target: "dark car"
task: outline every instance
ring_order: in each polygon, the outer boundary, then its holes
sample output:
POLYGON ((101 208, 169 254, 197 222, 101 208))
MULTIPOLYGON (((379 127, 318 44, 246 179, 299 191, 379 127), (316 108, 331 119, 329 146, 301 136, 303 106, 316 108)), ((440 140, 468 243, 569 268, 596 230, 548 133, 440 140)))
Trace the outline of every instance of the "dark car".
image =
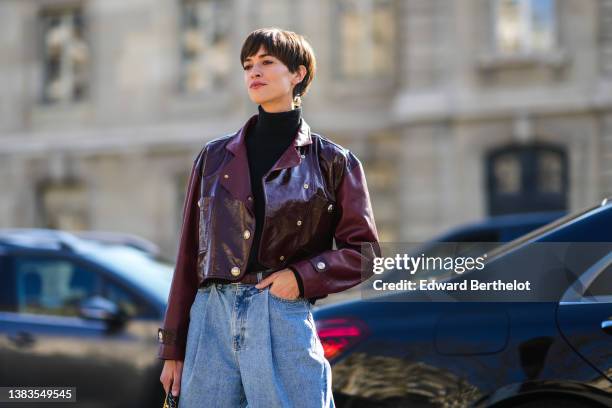
POLYGON ((159 262, 149 252, 132 246, 120 245, 96 238, 91 240, 78 238, 71 234, 49 230, 0 230, 0 385, 5 386, 53 386, 76 387, 76 406, 107 407, 162 407, 163 391, 159 381, 163 361, 157 359, 156 333, 164 314, 173 271, 172 265, 159 262))
POLYGON ((490 217, 482 221, 453 228, 443 234, 438 236, 431 240, 432 245, 438 242, 478 242, 497 243, 501 244, 511 241, 563 217, 567 213, 560 211, 554 212, 542 212, 502 215, 490 217))
MULTIPOLYGON (((523 301, 508 299, 501 301, 461 301, 459 294, 451 301, 429 301, 417 293, 388 293, 377 299, 361 299, 318 308, 314 312, 318 333, 333 368, 334 397, 338 407, 612 407, 612 265, 612 203, 605 199, 600 205, 566 216, 491 251, 487 267, 481 271, 472 271, 462 277, 438 277, 439 281, 451 282, 469 277, 518 279, 529 277, 540 284, 542 301, 523 301), (562 247, 563 259, 550 258, 559 262, 554 265, 542 264, 537 258, 539 249, 547 245, 562 247)), ((458 242, 459 234, 455 232, 442 237, 439 241, 458 242)), ((484 240, 478 236, 473 242, 484 240)))
MULTIPOLYGON (((0 384, 19 386, 77 386, 77 406, 131 407, 161 406, 162 394, 159 378, 162 363, 155 358, 157 352, 156 333, 163 315, 172 276, 172 265, 156 261, 158 251, 148 242, 116 234, 86 233, 72 234, 48 230, 0 230, 0 362, 0 384)), ((485 222, 455 229, 437 240, 463 241, 508 240, 549 222, 563 214, 557 212, 527 215, 496 217, 485 222)))

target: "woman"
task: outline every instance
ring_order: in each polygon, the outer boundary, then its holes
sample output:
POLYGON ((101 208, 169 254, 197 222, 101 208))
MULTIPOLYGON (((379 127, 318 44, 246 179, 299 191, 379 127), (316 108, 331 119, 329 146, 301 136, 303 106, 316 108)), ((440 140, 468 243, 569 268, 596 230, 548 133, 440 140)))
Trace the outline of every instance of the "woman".
POLYGON ((160 358, 165 360, 160 379, 166 392, 180 395, 180 407, 333 407, 330 366, 315 328, 311 310, 316 300, 354 286, 363 280, 361 268, 381 253, 362 165, 352 152, 312 132, 301 116, 301 99, 314 77, 316 64, 312 48, 301 35, 271 27, 254 31, 245 39, 240 56, 249 97, 258 107, 259 114, 252 116, 239 131, 208 142, 194 161, 185 201, 179 251, 163 328, 159 328, 160 358), (337 249, 332 249, 334 237, 337 249))

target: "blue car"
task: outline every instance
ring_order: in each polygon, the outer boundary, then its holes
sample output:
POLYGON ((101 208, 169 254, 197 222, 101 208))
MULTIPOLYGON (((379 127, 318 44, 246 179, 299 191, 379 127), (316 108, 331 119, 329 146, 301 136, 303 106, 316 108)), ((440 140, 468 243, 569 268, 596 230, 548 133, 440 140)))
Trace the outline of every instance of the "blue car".
POLYGON ((437 237, 432 239, 432 243, 441 242, 478 242, 497 243, 501 244, 511 241, 563 217, 567 215, 565 212, 559 211, 554 212, 544 212, 503 215, 491 217, 483 221, 454 228, 437 237))
MULTIPOLYGON (((526 300, 461 301, 459 294, 453 301, 429 301, 418 293, 388 293, 376 299, 360 299, 317 308, 314 312, 317 329, 327 357, 332 362, 334 399, 339 407, 612 407, 612 228, 612 202, 605 200, 600 204, 575 214, 568 215, 497 248, 490 252, 487 267, 481 271, 474 270, 461 277, 438 277, 438 281, 454 282, 470 277, 485 279, 531 279, 540 284, 542 301, 526 300), (537 249, 547 245, 563 247, 563 259, 551 266, 536 262, 537 249)), ((498 221, 459 229, 438 238, 438 242, 485 242, 514 234, 488 227, 498 221)), ((526 232, 520 225, 522 216, 515 216, 515 222, 500 222, 506 227, 517 226, 515 231, 526 232)), ((429 243, 428 250, 440 244, 429 243)))
POLYGON ((107 407, 161 407, 163 403, 163 389, 159 383, 162 361, 157 359, 157 331, 164 314, 174 266, 156 260, 142 243, 125 245, 109 242, 109 238, 81 239, 72 234, 49 230, 0 230, 0 385, 7 386, 76 387, 76 406, 107 407))

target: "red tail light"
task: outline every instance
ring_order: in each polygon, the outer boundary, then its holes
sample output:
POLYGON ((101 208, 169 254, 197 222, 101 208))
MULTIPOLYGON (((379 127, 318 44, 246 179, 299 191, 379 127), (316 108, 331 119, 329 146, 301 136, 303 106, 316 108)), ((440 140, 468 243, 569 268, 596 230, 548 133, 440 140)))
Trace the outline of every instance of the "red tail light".
POLYGON ((317 331, 323 346, 325 357, 329 360, 337 357, 356 344, 364 339, 368 335, 367 327, 364 323, 356 319, 350 318, 337 318, 335 319, 324 319, 316 321, 317 331))

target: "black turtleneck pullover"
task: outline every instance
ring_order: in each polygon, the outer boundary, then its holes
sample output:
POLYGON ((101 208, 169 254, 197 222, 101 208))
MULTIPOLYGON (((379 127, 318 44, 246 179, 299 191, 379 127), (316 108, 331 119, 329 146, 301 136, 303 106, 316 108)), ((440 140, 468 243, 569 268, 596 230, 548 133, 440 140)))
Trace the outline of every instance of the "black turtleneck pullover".
MULTIPOLYGON (((257 122, 248 129, 246 137, 246 145, 250 174, 250 178, 255 212, 256 226, 247 268, 247 273, 254 273, 268 269, 257 261, 257 256, 260 243, 266 204, 263 188, 263 178, 286 150, 293 144, 299 128, 301 119, 301 108, 283 112, 267 112, 259 105, 257 122)), ((293 270, 300 290, 300 296, 303 296, 303 284, 297 271, 293 270)))

